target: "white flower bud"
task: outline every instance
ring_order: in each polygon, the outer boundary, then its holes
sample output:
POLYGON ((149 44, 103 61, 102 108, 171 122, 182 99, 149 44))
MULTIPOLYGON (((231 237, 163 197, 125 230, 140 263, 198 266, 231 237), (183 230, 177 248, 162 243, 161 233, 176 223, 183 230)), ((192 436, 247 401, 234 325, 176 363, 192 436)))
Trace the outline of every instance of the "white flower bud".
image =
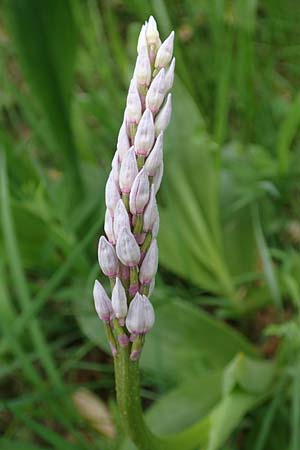
POLYGON ((144 284, 150 284, 150 283, 152 279, 155 275, 157 271, 158 265, 158 250, 157 243, 156 239, 153 239, 140 268, 139 277, 141 283, 144 284))
POLYGON ((149 86, 151 79, 152 74, 150 61, 148 53, 148 50, 146 45, 145 45, 141 47, 137 57, 134 73, 134 77, 136 78, 138 84, 144 86, 149 86))
POLYGON ((116 247, 116 252, 118 257, 123 264, 127 266, 132 267, 138 265, 140 258, 140 249, 131 231, 126 228, 120 230, 117 240, 116 247))
POLYGON ((119 158, 119 160, 121 163, 123 159, 130 147, 129 139, 127 133, 125 120, 124 120, 121 127, 119 131, 117 143, 117 150, 119 158))
POLYGON ((113 158, 111 166, 112 168, 113 178, 116 184, 118 185, 119 175, 120 166, 119 162, 119 158, 118 151, 116 151, 113 158))
POLYGON ((154 224, 156 220, 158 215, 158 211, 155 194, 155 188, 153 184, 152 184, 151 188, 150 197, 149 201, 145 209, 143 217, 143 230, 146 232, 151 231, 154 224))
POLYGON ((165 69, 161 69, 157 75, 156 75, 151 84, 147 93, 145 101, 146 105, 146 107, 150 109, 153 114, 155 114, 159 109, 164 99, 165 93, 165 69))
POLYGON ((147 156, 152 147, 154 141, 155 133, 154 127, 153 116, 150 110, 146 109, 144 112, 142 117, 138 125, 137 130, 135 137, 134 144, 135 151, 137 155, 147 156))
POLYGON ((158 214, 152 228, 152 235, 155 239, 157 236, 159 231, 160 221, 159 215, 158 214))
POLYGON ((119 178, 119 182, 122 193, 129 193, 131 189, 134 180, 138 173, 138 169, 136 159, 135 151, 133 145, 128 151, 122 161, 120 169, 119 178))
POLYGON ((172 107, 171 98, 171 94, 168 94, 167 100, 158 114, 155 121, 155 132, 156 136, 166 129, 168 125, 170 120, 172 107))
POLYGON ((152 17, 154 16, 150 16, 147 26, 146 31, 146 39, 149 46, 152 45, 156 47, 158 47, 159 43, 159 33, 157 29, 157 25, 155 19, 152 17))
POLYGON ((147 173, 144 168, 138 173, 135 179, 132 186, 130 194, 129 201, 130 212, 135 215, 142 213, 149 199, 149 195, 150 189, 148 177, 147 173))
POLYGON ((98 315, 101 320, 108 322, 112 319, 113 313, 111 302, 104 289, 100 282, 97 279, 94 284, 93 293, 95 308, 98 315))
POLYGON ((165 93, 169 92, 171 89, 173 85, 174 80, 175 64, 175 58, 173 58, 171 63, 169 67, 166 72, 165 77, 165 93))
POLYGON ((104 230, 108 239, 111 244, 115 244, 115 237, 113 227, 113 219, 108 209, 106 209, 105 215, 104 226, 104 230))
POLYGON ((120 195, 118 187, 114 179, 116 175, 114 170, 111 170, 111 171, 108 178, 105 189, 105 203, 111 214, 113 216, 116 204, 120 198, 120 195))
POLYGON ((174 35, 174 31, 172 31, 168 37, 161 45, 158 50, 155 61, 155 67, 158 68, 164 67, 169 64, 172 58, 173 53, 174 35))
POLYGON ((98 248, 98 258, 99 264, 104 274, 109 277, 115 277, 117 273, 118 269, 118 263, 115 251, 113 245, 108 242, 104 236, 101 236, 99 241, 98 248))
POLYGON ((160 166, 163 160, 163 133, 161 132, 158 137, 152 150, 147 158, 144 166, 149 176, 154 176, 157 170, 160 166))
POLYGON ((156 195, 160 187, 163 175, 164 167, 163 161, 162 160, 161 164, 157 170, 153 178, 153 182, 155 194, 156 195))
POLYGON ((126 112, 125 114, 126 116, 127 123, 131 124, 132 123, 137 124, 139 121, 141 117, 142 112, 142 108, 140 99, 135 79, 132 79, 130 85, 127 97, 126 112))
POLYGON ((117 204, 115 209, 114 218, 114 225, 113 223, 114 229, 114 234, 116 239, 118 238, 120 231, 124 228, 128 229, 130 232, 130 223, 128 213, 125 206, 123 201, 120 199, 117 204))
POLYGON ((125 290, 120 279, 117 276, 112 292, 112 307, 116 318, 121 319, 125 318, 127 313, 127 299, 125 290))
POLYGON ((142 25, 140 33, 138 39, 137 48, 137 52, 139 53, 142 47, 147 47, 146 35, 147 23, 146 21, 145 24, 142 25))
POLYGON ((135 335, 144 334, 148 332, 152 327, 154 323, 155 319, 154 310, 152 305, 148 298, 144 295, 137 293, 134 298, 130 303, 128 312, 126 320, 126 326, 130 333, 135 335))

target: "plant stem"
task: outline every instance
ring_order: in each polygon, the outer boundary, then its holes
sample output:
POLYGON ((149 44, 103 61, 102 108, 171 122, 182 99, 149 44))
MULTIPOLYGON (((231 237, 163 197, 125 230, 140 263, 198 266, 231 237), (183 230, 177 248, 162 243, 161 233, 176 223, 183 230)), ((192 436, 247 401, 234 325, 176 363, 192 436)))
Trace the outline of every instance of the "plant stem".
POLYGON ((165 437, 159 437, 153 434, 149 429, 144 420, 140 398, 140 387, 138 362, 131 361, 129 357, 129 347, 122 348, 118 347, 118 352, 115 358, 115 370, 117 399, 118 403, 124 430, 140 450, 191 450, 207 443, 209 431, 209 419, 203 419, 185 430, 165 437))

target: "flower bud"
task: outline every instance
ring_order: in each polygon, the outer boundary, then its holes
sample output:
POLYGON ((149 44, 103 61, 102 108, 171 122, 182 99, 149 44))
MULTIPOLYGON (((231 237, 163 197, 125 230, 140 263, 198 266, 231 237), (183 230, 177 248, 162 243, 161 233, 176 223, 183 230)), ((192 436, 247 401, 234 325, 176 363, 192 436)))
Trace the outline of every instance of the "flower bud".
POLYGON ((120 279, 117 276, 115 284, 112 291, 112 306, 115 317, 119 319, 123 319, 126 317, 127 311, 127 299, 125 290, 120 279))
POLYGON ((114 235, 116 239, 118 238, 120 231, 124 228, 128 229, 130 232, 130 223, 128 213, 125 206, 123 201, 120 199, 117 204, 115 209, 114 218, 114 222, 113 227, 114 231, 114 235))
POLYGON ((130 191, 135 178, 138 174, 138 170, 135 153, 133 145, 128 151, 122 161, 120 169, 119 177, 119 181, 120 187, 122 192, 128 194, 130 191))
POLYGON ((142 47, 147 47, 146 35, 147 23, 146 21, 146 23, 142 25, 140 33, 138 39, 137 48, 137 52, 140 53, 142 47))
POLYGON ((175 64, 175 58, 173 58, 171 63, 169 67, 166 72, 165 77, 165 93, 169 92, 171 89, 173 85, 174 80, 175 64))
POLYGON ((150 61, 148 53, 148 50, 146 45, 145 45, 140 48, 138 55, 134 72, 134 75, 137 81, 138 85, 147 86, 149 86, 151 79, 152 74, 150 61))
POLYGON ((132 79, 130 85, 127 97, 126 112, 126 117, 127 123, 132 124, 132 123, 137 124, 139 121, 141 117, 142 109, 141 103, 135 79, 132 79))
POLYGON ((150 16, 146 29, 146 39, 149 46, 154 45, 152 46, 158 47, 159 43, 159 33, 157 29, 157 25, 155 19, 154 20, 153 16, 150 16))
POLYGON ((144 168, 138 173, 135 179, 132 186, 130 194, 129 201, 130 212, 135 215, 142 213, 149 199, 149 195, 150 189, 148 177, 146 172, 144 168))
MULTIPOLYGON (((115 244, 115 237, 113 227, 113 219, 108 209, 106 209, 105 215, 104 226, 104 230, 108 239, 111 244, 115 244)), ((121 199, 120 201, 122 201, 121 199)))
POLYGON ((112 168, 113 178, 116 184, 118 185, 120 165, 119 162, 119 158, 118 151, 116 151, 113 158, 111 166, 112 168))
POLYGON ((98 315, 101 320, 108 322, 111 320, 113 315, 113 311, 111 302, 104 289, 100 282, 97 279, 94 284, 93 293, 95 308, 98 315))
POLYGON ((161 164, 157 170, 153 178, 153 182, 155 194, 156 195, 160 187, 163 175, 164 166, 162 160, 161 164))
POLYGON ((157 243, 156 239, 153 239, 149 248, 147 252, 140 268, 139 277, 141 283, 144 284, 150 284, 150 283, 152 279, 155 275, 157 271, 158 265, 158 250, 157 243))
POLYGON ((138 125, 137 130, 135 137, 134 144, 135 151, 137 155, 147 156, 152 147, 154 140, 154 136, 155 132, 154 127, 153 116, 150 110, 146 109, 144 112, 142 117, 138 125))
POLYGON ((155 221, 152 228, 152 235, 155 239, 157 236, 159 231, 160 221, 159 215, 157 214, 155 221))
POLYGON ((167 127, 168 125, 170 120, 172 107, 171 100, 171 94, 168 94, 167 100, 158 114, 155 121, 155 133, 157 137, 162 131, 164 131, 167 127))
POLYGON ((125 120, 124 120, 121 127, 119 131, 117 143, 117 150, 119 158, 119 160, 121 163, 123 159, 130 147, 129 139, 127 133, 125 120))
POLYGON ((164 99, 165 93, 165 70, 161 69, 157 75, 156 75, 151 84, 147 93, 145 101, 146 105, 146 107, 150 109, 153 114, 155 114, 159 109, 164 99))
POLYGON ((149 176, 153 177, 160 166, 162 162, 163 158, 163 133, 161 132, 158 136, 154 146, 152 150, 147 158, 144 166, 149 176))
POLYGON ((118 269, 118 263, 115 251, 113 245, 108 242, 104 236, 101 236, 99 241, 98 248, 98 258, 99 264, 104 274, 109 277, 115 277, 117 273, 118 269))
POLYGON ((164 67, 168 65, 172 58, 173 53, 174 35, 174 31, 172 31, 168 37, 161 45, 158 50, 155 61, 155 68, 159 68, 164 67))
POLYGON ((118 187, 114 179, 116 175, 114 171, 112 169, 111 171, 108 178, 105 189, 105 203, 111 214, 113 216, 116 204, 120 198, 120 195, 118 187))
POLYGON ((131 302, 129 308, 126 320, 126 326, 130 333, 137 335, 144 334, 148 332, 152 327, 154 323, 155 319, 154 310, 152 305, 148 298, 144 295, 137 293, 131 302))
POLYGON ((116 252, 118 257, 123 264, 127 266, 132 267, 138 265, 140 258, 140 249, 131 231, 126 228, 122 228, 119 233, 117 238, 116 247, 116 252))
POLYGON ((155 195, 155 188, 153 184, 152 184, 151 188, 150 197, 149 201, 145 209, 143 217, 143 230, 146 232, 151 231, 154 223, 158 215, 158 210, 155 195))
POLYGON ((148 296, 149 298, 152 294, 154 290, 155 286, 155 276, 151 281, 150 285, 149 286, 149 291, 148 296))

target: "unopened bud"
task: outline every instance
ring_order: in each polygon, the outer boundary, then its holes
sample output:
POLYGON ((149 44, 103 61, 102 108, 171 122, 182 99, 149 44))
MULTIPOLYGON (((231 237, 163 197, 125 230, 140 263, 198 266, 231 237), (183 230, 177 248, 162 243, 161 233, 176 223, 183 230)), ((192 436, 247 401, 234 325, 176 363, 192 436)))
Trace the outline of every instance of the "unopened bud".
POLYGON ((149 176, 153 177, 160 166, 162 162, 163 158, 163 133, 161 132, 158 136, 154 146, 147 159, 144 166, 149 176))
POLYGON ((138 169, 136 159, 134 147, 131 147, 126 154, 122 161, 120 169, 119 180, 120 187, 122 192, 128 194, 130 191, 134 180, 138 173, 138 169))
POLYGON ((125 155, 130 147, 129 139, 127 133, 125 119, 119 131, 117 143, 117 150, 119 158, 119 160, 121 163, 125 155))
POLYGON ((158 210, 155 195, 155 188, 153 184, 152 184, 151 188, 150 197, 149 201, 145 209, 143 217, 143 230, 146 232, 151 231, 154 223, 158 215, 158 210))
POLYGON ((166 72, 165 77, 165 93, 169 92, 171 89, 173 85, 174 80, 175 64, 175 58, 173 58, 171 63, 169 67, 166 72))
POLYGON ((157 68, 166 67, 172 59, 173 53, 174 35, 174 31, 172 31, 170 35, 168 37, 161 45, 158 50, 155 61, 155 67, 157 68))
POLYGON ((155 275, 157 271, 158 265, 158 250, 157 243, 156 239, 153 239, 149 248, 142 263, 139 274, 139 278, 141 283, 144 284, 150 284, 150 283, 152 279, 155 275))
POLYGON ((145 86, 149 86, 151 80, 151 76, 152 74, 150 61, 148 53, 148 50, 146 45, 145 45, 140 48, 140 50, 138 54, 135 68, 134 75, 137 81, 138 85, 145 86))
POLYGON ((157 214, 155 221, 152 228, 152 235, 155 239, 157 236, 159 231, 160 221, 159 215, 157 214))
POLYGON ((171 94, 168 94, 167 100, 158 114, 155 121, 155 133, 157 137, 162 131, 166 129, 169 123, 171 115, 172 107, 171 98, 171 94))
POLYGON ((112 170, 109 175, 106 185, 105 190, 105 202, 107 207, 110 211, 113 217, 113 215, 116 204, 120 198, 120 195, 119 190, 114 178, 115 178, 115 174, 113 170, 112 170))
POLYGON ((125 206, 123 201, 120 199, 117 204, 115 209, 114 218, 114 234, 116 239, 118 238, 120 231, 124 228, 128 228, 126 229, 130 230, 130 223, 128 213, 125 206))
POLYGON ((145 103, 146 101, 146 107, 150 109, 153 114, 155 114, 159 109, 164 99, 165 93, 165 70, 161 69, 157 75, 156 75, 151 84, 147 93, 145 103))
POLYGON ((126 112, 126 119, 128 124, 137 124, 139 121, 141 117, 142 109, 141 103, 135 79, 132 79, 130 85, 127 97, 126 112))
POLYGON ((152 294, 154 290, 155 286, 155 276, 151 281, 149 287, 149 291, 148 296, 149 298, 152 294))
POLYGON ((146 39, 149 46, 154 45, 152 46, 158 47, 159 43, 159 33, 158 31, 156 22, 152 15, 150 17, 147 25, 146 32, 146 39))
POLYGON ((147 23, 146 21, 146 23, 142 25, 138 39, 137 47, 137 51, 139 54, 142 47, 147 47, 146 35, 147 23))
POLYGON ((108 322, 111 320, 113 315, 113 311, 111 302, 104 289, 100 282, 97 279, 94 284, 93 293, 95 308, 98 315, 101 320, 108 322))
POLYGON ((138 265, 140 258, 140 249, 131 231, 126 228, 122 228, 119 233, 116 244, 116 252, 118 257, 123 264, 127 266, 132 267, 138 265))
POLYGON ((115 237, 113 227, 113 219, 108 209, 106 209, 105 215, 104 226, 104 230, 108 239, 111 244, 115 244, 115 237))
POLYGON ((135 137, 134 144, 135 151, 137 155, 147 156, 152 147, 154 141, 155 133, 154 127, 153 116, 150 110, 146 109, 144 112, 142 117, 138 125, 137 130, 135 137))
POLYGON ((112 291, 112 307, 115 315, 117 319, 123 319, 126 317, 127 311, 127 299, 125 290, 120 279, 117 276, 115 284, 112 291))
POLYGON ((135 215, 142 213, 149 199, 149 192, 150 190, 148 176, 144 168, 138 173, 135 179, 132 186, 130 194, 129 201, 130 212, 135 215))
POLYGON ((99 264, 102 270, 105 275, 111 277, 115 277, 117 273, 118 269, 118 263, 115 251, 113 245, 108 242, 104 236, 101 236, 99 241, 98 248, 98 258, 99 264))
POLYGON ((163 175, 164 167, 163 161, 162 160, 161 164, 157 170, 153 178, 153 183, 155 192, 155 196, 156 195, 160 187, 163 175))
POLYGON ((144 295, 137 293, 132 301, 131 301, 126 319, 126 327, 132 334, 137 335, 144 334, 148 332, 152 327, 154 323, 155 319, 154 310, 152 305, 148 298, 144 295))

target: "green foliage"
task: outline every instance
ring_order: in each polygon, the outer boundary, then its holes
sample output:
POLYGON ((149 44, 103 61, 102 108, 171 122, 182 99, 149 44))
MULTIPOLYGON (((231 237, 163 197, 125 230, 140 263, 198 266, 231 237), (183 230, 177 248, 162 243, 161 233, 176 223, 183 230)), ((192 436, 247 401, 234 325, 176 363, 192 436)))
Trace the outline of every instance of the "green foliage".
POLYGON ((93 310, 90 287, 99 273, 96 257, 97 240, 101 232, 104 212, 104 185, 122 117, 127 87, 132 73, 139 25, 153 12, 165 37, 172 27, 176 32, 176 77, 173 101, 174 113, 165 138, 165 173, 159 200, 161 223, 159 236, 160 274, 153 299, 157 316, 155 327, 147 338, 141 364, 143 379, 142 391, 148 424, 160 434, 181 430, 201 419, 209 419, 207 445, 200 450, 299 450, 300 409, 299 358, 300 239, 299 62, 299 3, 294 0, 246 1, 165 0, 108 2, 103 0, 66 1, 10 0, 1 8, 0 31, 0 217, 0 356, 1 362, 0 447, 4 449, 87 448, 119 450, 133 447, 124 441, 114 401, 112 365, 102 327, 93 310), (118 437, 110 440, 92 429, 70 402, 72 393, 83 384, 105 400, 113 415, 118 437))

